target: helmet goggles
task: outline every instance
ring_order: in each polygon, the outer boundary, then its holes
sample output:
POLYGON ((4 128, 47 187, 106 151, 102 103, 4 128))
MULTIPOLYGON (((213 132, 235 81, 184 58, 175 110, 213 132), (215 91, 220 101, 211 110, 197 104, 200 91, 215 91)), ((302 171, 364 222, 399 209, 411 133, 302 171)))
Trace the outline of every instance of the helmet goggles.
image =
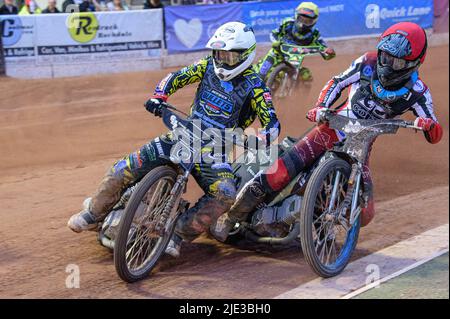
POLYGON ((392 68, 393 70, 398 71, 408 69, 416 66, 419 64, 419 60, 411 61, 395 57, 385 52, 380 50, 379 59, 379 63, 383 66, 387 66, 392 68))
POLYGON ((316 18, 309 17, 305 15, 299 14, 297 17, 297 23, 307 26, 313 26, 315 24, 316 20, 316 18))
POLYGON ((216 64, 220 67, 232 67, 240 63, 243 59, 242 54, 244 52, 235 51, 213 50, 213 57, 216 64))

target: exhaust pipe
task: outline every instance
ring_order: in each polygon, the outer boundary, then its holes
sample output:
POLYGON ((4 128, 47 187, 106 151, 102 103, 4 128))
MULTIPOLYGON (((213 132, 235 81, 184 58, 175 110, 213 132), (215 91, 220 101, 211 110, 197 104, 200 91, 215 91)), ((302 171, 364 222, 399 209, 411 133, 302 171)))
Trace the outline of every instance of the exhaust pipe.
POLYGON ((287 236, 282 238, 272 237, 260 237, 256 235, 252 232, 246 229, 242 230, 244 237, 249 240, 257 243, 261 243, 273 245, 284 245, 289 243, 296 239, 300 233, 300 226, 299 222, 296 222, 293 227, 292 229, 287 236))

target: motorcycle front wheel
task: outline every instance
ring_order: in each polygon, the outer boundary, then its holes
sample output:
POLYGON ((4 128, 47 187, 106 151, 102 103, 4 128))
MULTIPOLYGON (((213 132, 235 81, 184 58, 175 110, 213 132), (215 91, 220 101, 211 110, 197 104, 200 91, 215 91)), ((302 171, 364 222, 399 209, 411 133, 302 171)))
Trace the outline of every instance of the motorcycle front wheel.
POLYGON ((172 235, 175 224, 174 220, 164 220, 164 228, 170 231, 158 231, 158 227, 161 223, 162 213, 171 199, 171 191, 176 181, 177 173, 173 168, 166 166, 162 166, 156 168, 151 171, 140 181, 128 202, 118 228, 118 232, 114 248, 114 260, 116 271, 120 278, 125 281, 131 283, 146 278, 150 273, 165 250, 172 235))
POLYGON ((275 67, 269 75, 266 83, 270 90, 273 97, 279 98, 283 98, 289 95, 290 91, 290 87, 291 87, 293 83, 291 78, 292 68, 285 64, 286 63, 281 63, 275 67))
POLYGON ((351 171, 350 163, 338 158, 329 158, 323 162, 315 169, 308 182, 304 195, 300 217, 301 230, 300 235, 302 250, 306 260, 315 273, 322 277, 326 278, 335 276, 342 272, 348 263, 357 244, 360 227, 360 217, 351 225, 346 223, 350 218, 350 208, 343 212, 340 208, 347 193, 348 181, 351 171), (332 191, 336 185, 337 191, 333 207, 331 207, 332 191))

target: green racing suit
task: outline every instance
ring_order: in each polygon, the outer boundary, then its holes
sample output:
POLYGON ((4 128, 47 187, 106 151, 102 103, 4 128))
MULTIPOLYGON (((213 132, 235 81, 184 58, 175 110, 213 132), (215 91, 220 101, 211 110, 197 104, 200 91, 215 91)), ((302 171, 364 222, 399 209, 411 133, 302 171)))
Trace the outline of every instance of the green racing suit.
MULTIPOLYGON (((262 78, 266 80, 275 67, 284 61, 284 58, 279 49, 281 43, 286 43, 301 46, 322 46, 326 51, 327 47, 327 44, 321 36, 319 30, 315 28, 313 28, 302 34, 295 32, 294 23, 296 22, 291 18, 287 18, 281 24, 278 29, 274 29, 271 35, 272 47, 269 51, 254 67, 256 72, 260 74, 262 78)), ((307 68, 303 66, 300 70, 300 79, 304 81, 308 81, 312 80, 312 72, 307 68)), ((324 54, 322 55, 325 60, 329 60, 335 56, 334 50, 332 54, 324 54)))

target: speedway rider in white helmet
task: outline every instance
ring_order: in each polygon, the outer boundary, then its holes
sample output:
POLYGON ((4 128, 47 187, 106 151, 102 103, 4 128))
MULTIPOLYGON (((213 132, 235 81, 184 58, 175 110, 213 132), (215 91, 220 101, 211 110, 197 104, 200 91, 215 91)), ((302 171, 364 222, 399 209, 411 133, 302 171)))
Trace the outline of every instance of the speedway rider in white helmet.
POLYGON ((250 67, 255 57, 256 40, 253 32, 250 28, 239 22, 231 22, 223 25, 217 30, 208 42, 206 47, 212 50, 214 70, 217 76, 224 81, 229 81, 250 67))
MULTIPOLYGON (((230 128, 247 128, 258 117, 263 129, 262 136, 268 143, 278 136, 280 128, 272 103, 270 92, 259 76, 251 67, 255 54, 256 40, 252 29, 239 22, 230 22, 220 26, 205 47, 212 49, 212 54, 176 72, 168 74, 157 86, 152 96, 145 104, 146 109, 157 116, 161 116, 161 111, 169 96, 188 84, 199 82, 197 90, 189 117, 202 120, 207 126, 223 130, 230 128)), ((169 135, 163 135, 151 141, 114 164, 104 178, 85 209, 71 217, 68 223, 69 228, 76 232, 96 229, 97 223, 103 220, 119 199, 122 191, 140 180, 153 168, 167 162, 167 158, 174 143, 169 135)), ((200 162, 191 173, 205 193, 194 206, 180 216, 174 235, 166 251, 173 256, 178 256, 182 240, 191 241, 207 230, 216 219, 230 208, 234 201, 236 193, 235 178, 229 163, 208 163, 200 162)))

